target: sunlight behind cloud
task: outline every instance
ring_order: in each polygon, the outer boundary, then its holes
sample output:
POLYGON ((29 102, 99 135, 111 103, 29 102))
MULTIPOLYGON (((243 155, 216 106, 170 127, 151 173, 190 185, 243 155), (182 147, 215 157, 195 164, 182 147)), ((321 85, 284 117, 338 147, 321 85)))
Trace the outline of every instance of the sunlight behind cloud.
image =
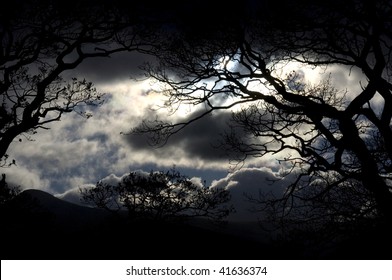
POLYGON ((157 106, 164 106, 163 96, 159 95, 154 89, 154 88, 149 81, 136 82, 132 82, 128 80, 118 82, 111 84, 101 85, 100 90, 110 93, 111 99, 108 105, 119 113, 134 116, 132 117, 144 115, 145 110, 149 109, 153 109, 157 106))
POLYGON ((320 80, 325 78, 327 73, 328 73, 325 68, 323 68, 306 65, 302 63, 294 61, 282 61, 271 66, 273 74, 283 80, 287 79, 289 76, 294 74, 294 79, 297 79, 297 82, 304 84, 316 84, 320 82, 320 80))
POLYGON ((236 57, 232 58, 229 56, 224 56, 217 60, 218 62, 217 66, 215 68, 218 70, 223 70, 234 71, 238 65, 238 62, 236 57))

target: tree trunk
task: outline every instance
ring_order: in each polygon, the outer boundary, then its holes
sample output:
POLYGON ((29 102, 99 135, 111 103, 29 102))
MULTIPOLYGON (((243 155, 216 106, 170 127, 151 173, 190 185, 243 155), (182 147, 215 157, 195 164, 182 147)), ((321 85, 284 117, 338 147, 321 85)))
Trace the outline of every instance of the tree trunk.
POLYGON ((392 194, 389 189, 389 188, 384 179, 380 176, 377 163, 369 151, 363 139, 359 136, 357 128, 354 122, 349 118, 343 118, 340 123, 340 129, 346 139, 345 144, 348 149, 355 153, 361 164, 361 177, 364 187, 368 189, 373 195, 380 213, 388 220, 392 220, 392 194))

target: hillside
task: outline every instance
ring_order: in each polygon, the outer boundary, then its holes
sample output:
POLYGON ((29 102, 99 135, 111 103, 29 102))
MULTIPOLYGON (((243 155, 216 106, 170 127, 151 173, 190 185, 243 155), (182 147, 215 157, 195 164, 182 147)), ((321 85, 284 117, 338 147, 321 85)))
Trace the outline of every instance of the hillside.
POLYGON ((127 222, 123 219, 112 216, 107 212, 101 209, 85 207, 61 200, 45 192, 37 190, 26 190, 10 203, 5 214, 7 218, 3 220, 3 228, 8 240, 5 248, 1 251, 2 259, 95 259, 140 259, 205 258, 209 259, 266 258, 264 245, 254 239, 237 232, 232 233, 226 228, 220 227, 199 219, 193 222, 184 224, 144 220, 144 221, 127 222))

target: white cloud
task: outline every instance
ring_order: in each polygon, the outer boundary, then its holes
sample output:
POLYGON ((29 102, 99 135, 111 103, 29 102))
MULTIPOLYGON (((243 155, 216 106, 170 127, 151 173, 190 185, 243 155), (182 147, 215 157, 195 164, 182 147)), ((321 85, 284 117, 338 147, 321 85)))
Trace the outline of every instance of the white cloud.
POLYGON ((6 175, 6 180, 9 185, 15 186, 19 186, 22 190, 27 189, 38 189, 46 191, 51 192, 50 185, 50 180, 46 178, 46 179, 42 177, 41 170, 30 168, 19 164, 16 166, 12 166, 8 169, 2 170, 6 175))
POLYGON ((78 205, 87 206, 81 200, 81 196, 80 189, 86 189, 94 187, 96 185, 90 184, 84 184, 86 185, 81 185, 80 188, 74 188, 66 190, 65 192, 60 194, 56 194, 55 197, 78 205))
POLYGON ((120 177, 114 174, 111 174, 100 180, 99 181, 103 182, 101 183, 107 184, 112 186, 116 186, 123 178, 126 174, 120 177))

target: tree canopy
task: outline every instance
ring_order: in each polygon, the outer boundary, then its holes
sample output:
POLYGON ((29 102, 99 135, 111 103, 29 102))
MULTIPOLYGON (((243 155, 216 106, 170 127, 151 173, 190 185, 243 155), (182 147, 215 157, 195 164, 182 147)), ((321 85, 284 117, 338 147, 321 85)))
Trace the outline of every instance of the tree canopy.
POLYGON ((227 132, 224 141, 226 149, 233 152, 238 160, 243 161, 250 157, 263 157, 274 154, 290 171, 297 174, 296 179, 287 189, 283 197, 262 199, 264 203, 271 201, 280 203, 279 217, 289 217, 295 209, 305 209, 309 219, 318 212, 314 208, 317 203, 323 209, 318 217, 327 216, 336 222, 363 217, 383 216, 390 219, 392 215, 391 171, 392 165, 392 133, 391 124, 392 112, 391 55, 392 43, 391 39, 392 5, 387 1, 362 1, 351 0, 320 3, 310 1, 262 1, 260 5, 252 2, 254 8, 245 21, 235 21, 228 23, 225 29, 210 27, 210 33, 187 31, 177 33, 168 40, 156 46, 154 51, 160 61, 160 65, 145 65, 146 75, 157 80, 164 86, 163 93, 168 97, 166 105, 174 110, 181 104, 192 104, 201 113, 195 118, 178 123, 167 120, 146 120, 139 126, 133 129, 132 133, 148 133, 153 144, 160 145, 170 140, 170 136, 206 115, 225 110, 233 111, 232 126, 235 133, 227 132), (327 73, 335 66, 348 74, 355 71, 361 74, 361 78, 345 88, 338 88, 334 86, 330 76, 321 75, 318 81, 311 83, 305 79, 301 67, 309 67, 319 74, 321 70, 327 73), (296 71, 284 73, 284 68, 293 61, 299 65, 296 71))
POLYGON ((2 8, 0 16, 0 104, 0 158, 4 167, 8 158, 7 151, 11 143, 15 140, 29 139, 30 135, 40 129, 45 129, 49 123, 60 120, 64 113, 76 112, 85 117, 92 116, 87 107, 102 104, 104 94, 97 91, 92 83, 82 78, 68 77, 69 70, 76 69, 84 60, 108 57, 114 53, 125 51, 132 51, 138 49, 136 34, 132 32, 132 27, 138 20, 134 14, 126 14, 121 9, 120 2, 96 1, 36 1, 15 1, 2 8))

